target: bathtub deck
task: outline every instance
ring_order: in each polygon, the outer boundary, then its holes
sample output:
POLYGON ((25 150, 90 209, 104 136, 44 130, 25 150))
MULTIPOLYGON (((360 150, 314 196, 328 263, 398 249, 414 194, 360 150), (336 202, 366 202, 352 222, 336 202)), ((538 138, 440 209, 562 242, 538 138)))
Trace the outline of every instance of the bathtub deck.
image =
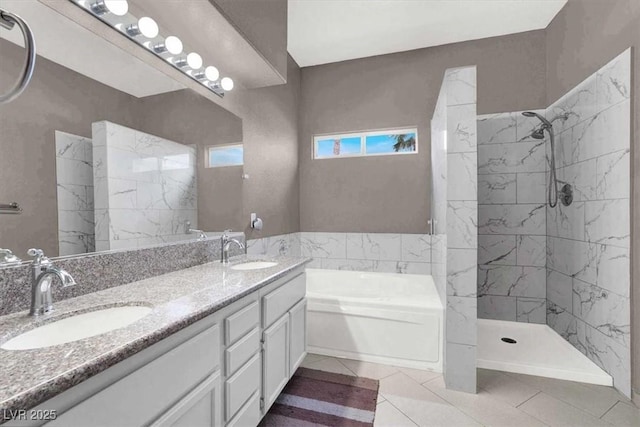
POLYGON ((608 386, 612 386, 612 377, 585 356, 546 325, 511 322, 494 320, 478 319, 478 326, 477 367, 482 368, 588 383, 608 386), (500 340, 505 336, 516 340, 517 344, 509 344, 500 340))

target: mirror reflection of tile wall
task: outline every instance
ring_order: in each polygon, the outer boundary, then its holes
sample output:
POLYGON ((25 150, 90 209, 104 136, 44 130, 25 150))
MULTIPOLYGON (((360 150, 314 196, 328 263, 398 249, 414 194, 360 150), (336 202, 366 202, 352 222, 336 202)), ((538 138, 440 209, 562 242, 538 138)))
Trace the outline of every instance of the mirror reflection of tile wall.
POLYGON ((147 246, 167 242, 182 240, 193 236, 186 236, 187 222, 193 228, 197 228, 196 147, 182 144, 102 120, 92 125, 93 143, 96 247, 97 251, 147 246))
POLYGON ((197 228, 197 201, 196 148, 105 121, 94 123, 92 127, 93 139, 56 131, 56 166, 58 209, 58 242, 60 255, 71 255, 99 251, 140 247, 183 240, 192 239, 193 235, 186 235, 187 228, 197 228))
POLYGON ((61 256, 95 252, 93 166, 93 149, 91 139, 58 131, 55 131, 56 153, 56 163, 59 254, 61 256))

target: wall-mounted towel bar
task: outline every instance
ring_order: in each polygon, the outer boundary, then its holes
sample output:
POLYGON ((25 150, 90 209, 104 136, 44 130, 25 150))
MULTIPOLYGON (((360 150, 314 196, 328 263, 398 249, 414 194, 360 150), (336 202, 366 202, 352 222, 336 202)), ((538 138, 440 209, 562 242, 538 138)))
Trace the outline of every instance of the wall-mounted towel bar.
POLYGON ((22 212, 22 208, 20 206, 17 202, 11 202, 13 203, 6 204, 0 203, 0 214, 18 214, 22 212))

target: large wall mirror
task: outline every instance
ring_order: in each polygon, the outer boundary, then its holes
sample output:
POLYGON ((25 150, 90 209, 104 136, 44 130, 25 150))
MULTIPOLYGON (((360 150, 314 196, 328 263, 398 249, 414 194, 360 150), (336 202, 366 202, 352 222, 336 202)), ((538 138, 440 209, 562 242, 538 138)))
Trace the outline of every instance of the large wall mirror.
MULTIPOLYGON (((16 214, 0 209, 0 248, 8 248, 24 260, 28 247, 42 248, 48 256, 67 256, 99 251, 135 248, 198 238, 189 228, 210 232, 221 231, 242 211, 242 122, 240 118, 175 80, 36 0, 3 0, 2 7, 23 17, 33 29, 38 54, 32 82, 20 98, 0 106, 0 205, 17 202, 22 210, 16 214)), ((5 92, 19 75, 25 56, 21 33, 15 28, 11 31, 0 28, 0 92, 5 92)))

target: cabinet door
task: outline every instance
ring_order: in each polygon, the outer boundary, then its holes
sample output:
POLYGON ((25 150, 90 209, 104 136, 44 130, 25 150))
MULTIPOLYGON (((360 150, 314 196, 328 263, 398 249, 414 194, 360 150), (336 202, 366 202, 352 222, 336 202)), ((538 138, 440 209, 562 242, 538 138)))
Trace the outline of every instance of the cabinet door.
POLYGON ((289 311, 290 331, 290 366, 289 371, 291 377, 300 365, 306 355, 306 301, 304 298, 289 311))
POLYGON ((287 313, 271 326, 263 332, 263 392, 264 406, 263 413, 266 413, 288 381, 289 377, 289 314, 287 313))
POLYGON ((206 379, 151 425, 153 427, 203 427, 222 426, 221 381, 220 371, 218 371, 206 379))

